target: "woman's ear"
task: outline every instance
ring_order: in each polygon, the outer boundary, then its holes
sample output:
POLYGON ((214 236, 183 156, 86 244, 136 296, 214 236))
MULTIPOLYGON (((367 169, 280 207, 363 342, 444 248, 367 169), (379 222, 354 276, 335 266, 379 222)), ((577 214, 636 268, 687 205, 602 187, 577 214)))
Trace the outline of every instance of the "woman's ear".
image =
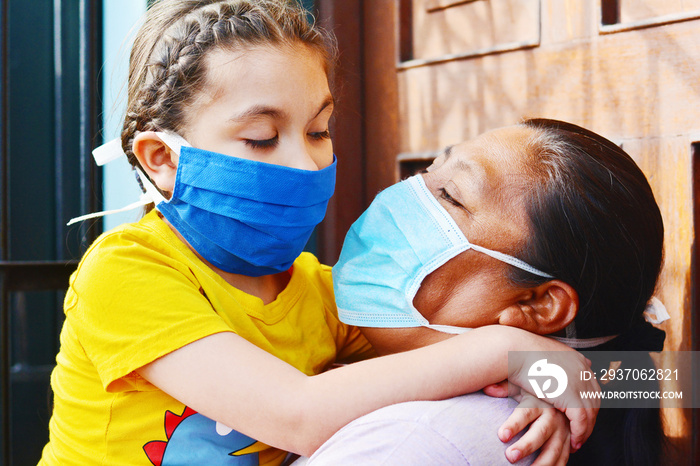
POLYGON ((559 280, 551 280, 539 286, 530 289, 524 294, 522 299, 502 312, 499 317, 499 324, 512 326, 524 329, 537 334, 546 335, 555 333, 563 329, 574 320, 579 308, 579 301, 577 292, 568 284, 559 280))
POLYGON ((138 134, 134 139, 133 145, 132 149, 141 166, 146 173, 160 190, 168 192, 172 192, 174 188, 175 179, 177 168, 178 155, 171 149, 152 131, 147 131, 138 134))

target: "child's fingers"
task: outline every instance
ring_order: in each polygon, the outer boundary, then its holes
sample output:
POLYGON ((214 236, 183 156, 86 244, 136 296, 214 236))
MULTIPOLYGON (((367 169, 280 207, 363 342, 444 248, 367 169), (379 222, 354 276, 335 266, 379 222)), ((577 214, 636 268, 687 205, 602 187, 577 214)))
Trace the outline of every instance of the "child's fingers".
POLYGON ((541 415, 542 411, 539 407, 522 407, 518 406, 500 427, 498 430, 498 436, 501 441, 506 442, 510 441, 513 437, 515 435, 520 432, 541 415))
POLYGON ((567 430, 557 430, 547 442, 542 447, 539 455, 534 462, 532 466, 545 466, 549 465, 562 466, 566 465, 571 451, 570 446, 570 437, 567 430))
MULTIPOLYGON (((556 403, 559 409, 565 413, 570 422, 571 438, 571 443, 572 451, 576 452, 592 433, 600 406, 600 399, 593 397, 589 397, 584 399, 580 397, 580 393, 587 392, 592 393, 601 390, 594 377, 580 386, 572 387, 570 397, 564 399, 563 403, 556 403), (566 407, 569 406, 578 406, 576 407, 566 407)), ((582 366, 578 371, 582 373, 591 369, 586 366, 582 366)))
POLYGON ((539 465, 552 465, 557 464, 559 457, 565 450, 564 444, 566 444, 566 451, 568 452, 569 437, 565 416, 553 408, 548 408, 541 410, 541 414, 530 426, 529 430, 519 439, 506 450, 506 456, 511 462, 515 462, 522 458, 531 454, 541 448, 541 451, 537 461, 539 465))
POLYGON ((571 438, 571 444, 573 451, 577 451, 588 438, 592 432, 597 414, 597 410, 592 408, 570 408, 565 410, 565 413, 570 422, 571 438))
POLYGON ((557 462, 557 466, 567 466, 569 457, 572 452, 570 445, 570 442, 567 441, 564 445, 564 451, 562 455, 560 455, 560 458, 558 464, 557 462))
POLYGON ((499 383, 489 385, 483 388, 483 392, 487 395, 491 397, 504 398, 509 396, 508 380, 505 380, 499 383))

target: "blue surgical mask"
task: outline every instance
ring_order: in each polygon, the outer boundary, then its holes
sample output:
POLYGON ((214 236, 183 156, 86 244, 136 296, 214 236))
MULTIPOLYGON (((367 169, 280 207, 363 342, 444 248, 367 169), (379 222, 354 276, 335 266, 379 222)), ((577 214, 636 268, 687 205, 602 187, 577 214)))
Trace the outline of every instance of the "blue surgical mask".
POLYGON ((314 229, 324 218, 328 202, 334 192, 336 173, 336 160, 329 166, 317 171, 299 169, 240 158, 190 147, 182 138, 159 133, 164 142, 179 155, 175 184, 171 198, 155 205, 160 212, 204 259, 224 271, 250 276, 268 275, 288 270, 303 250, 314 229))
MULTIPOLYGON (((288 270, 303 250, 314 229, 324 218, 328 202, 334 192, 336 175, 336 160, 334 155, 332 165, 316 171, 299 169, 234 157, 191 147, 182 137, 171 133, 157 133, 163 142, 179 155, 176 177, 171 198, 167 201, 139 170, 139 175, 146 192, 140 201, 119 210, 86 215, 72 220, 69 224, 88 218, 131 209, 152 202, 161 213, 200 255, 211 264, 227 272, 251 276, 268 275, 288 270)), ((124 155, 118 140, 113 141, 93 151, 97 164, 101 165, 124 155)))
POLYGON ((514 257, 470 243, 448 213, 426 187, 422 176, 417 175, 394 185, 381 192, 364 213, 352 226, 345 240, 339 260, 332 270, 333 281, 339 317, 345 323, 362 327, 394 328, 423 326, 449 333, 462 333, 467 329, 443 325, 432 325, 415 309, 413 300, 424 278, 452 258, 470 248, 539 276, 551 278, 551 276, 514 257))

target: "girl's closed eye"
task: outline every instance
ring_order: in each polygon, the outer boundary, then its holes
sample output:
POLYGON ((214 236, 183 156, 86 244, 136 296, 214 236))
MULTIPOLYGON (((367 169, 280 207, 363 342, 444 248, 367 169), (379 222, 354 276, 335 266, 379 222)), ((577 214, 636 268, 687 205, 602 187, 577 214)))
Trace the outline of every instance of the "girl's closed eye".
POLYGON ((265 139, 245 139, 243 140, 246 145, 254 149, 260 149, 262 150, 275 148, 279 143, 279 136, 277 133, 273 138, 265 139))
POLYGON ((328 129, 325 130, 320 132, 312 132, 308 133, 309 137, 314 140, 321 140, 330 139, 330 133, 328 129))

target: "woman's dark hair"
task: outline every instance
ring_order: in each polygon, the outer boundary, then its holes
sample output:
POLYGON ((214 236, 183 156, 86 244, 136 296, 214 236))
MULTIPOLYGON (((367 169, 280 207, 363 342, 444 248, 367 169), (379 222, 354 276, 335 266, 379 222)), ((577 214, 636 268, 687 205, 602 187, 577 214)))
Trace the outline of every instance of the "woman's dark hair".
MULTIPOLYGON (((661 351, 665 334, 644 321, 643 312, 654 291, 662 265, 664 229, 660 211, 646 177, 630 156, 617 145, 597 134, 573 124, 549 119, 528 119, 520 124, 534 131, 526 150, 526 164, 533 183, 526 202, 530 233, 521 255, 525 261, 572 286, 578 293, 580 305, 574 324, 577 339, 618 335, 615 339, 593 349, 597 351, 608 350, 661 351)), ((601 408, 592 436, 579 452, 573 455, 568 464, 650 465, 658 465, 666 443, 658 405, 645 408, 601 408)), ((547 281, 512 267, 511 278, 515 283, 531 285, 547 281)), ((610 362, 604 360, 599 363, 606 367, 610 362)))
MULTIPOLYGON (((577 338, 585 338, 621 334, 640 321, 644 310, 655 289, 662 264, 664 228, 660 211, 646 177, 630 156, 614 143, 595 133, 570 123, 545 119, 528 119, 521 124, 534 131, 526 151, 533 181, 527 202, 530 233, 521 255, 525 261, 567 283, 577 291, 580 305, 575 324, 577 338)), ((511 276, 515 282, 533 281, 532 275, 514 268, 511 276)))

